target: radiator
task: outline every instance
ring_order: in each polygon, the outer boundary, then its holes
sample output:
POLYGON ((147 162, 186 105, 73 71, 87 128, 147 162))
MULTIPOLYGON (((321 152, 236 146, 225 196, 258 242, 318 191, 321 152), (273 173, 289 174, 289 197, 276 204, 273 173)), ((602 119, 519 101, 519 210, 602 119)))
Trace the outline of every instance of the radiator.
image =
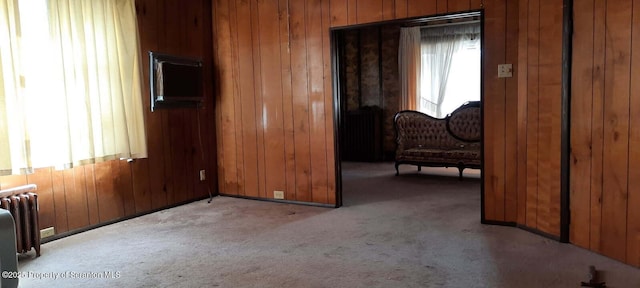
POLYGON ((344 129, 342 133, 343 141, 342 152, 341 158, 346 161, 367 161, 369 162, 382 160, 382 109, 375 107, 368 107, 353 111, 347 111, 344 120, 344 129))
POLYGON ((34 248, 36 252, 36 257, 40 256, 40 238, 37 194, 35 193, 37 186, 33 184, 32 184, 4 190, 0 190, 0 207, 4 209, 9 210, 13 217, 15 222, 16 231, 17 253, 25 253, 34 248))

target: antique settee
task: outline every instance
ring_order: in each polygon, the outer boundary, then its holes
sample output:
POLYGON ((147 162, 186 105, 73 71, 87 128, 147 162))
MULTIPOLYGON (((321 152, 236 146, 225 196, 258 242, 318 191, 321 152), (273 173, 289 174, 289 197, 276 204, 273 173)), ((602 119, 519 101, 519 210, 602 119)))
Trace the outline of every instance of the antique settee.
POLYGON ((398 165, 403 164, 417 165, 420 172, 422 166, 451 167, 457 167, 461 179, 463 170, 467 168, 481 169, 481 101, 472 101, 464 104, 444 118, 435 118, 417 111, 407 110, 398 112, 394 118, 394 126, 396 133, 396 141, 397 145, 395 159, 396 175, 399 175, 398 165))

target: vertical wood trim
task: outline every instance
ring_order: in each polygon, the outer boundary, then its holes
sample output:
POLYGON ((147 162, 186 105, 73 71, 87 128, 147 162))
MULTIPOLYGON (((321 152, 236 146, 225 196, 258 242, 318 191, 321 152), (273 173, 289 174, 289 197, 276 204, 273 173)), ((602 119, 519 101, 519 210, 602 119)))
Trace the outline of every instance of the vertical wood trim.
POLYGON ((291 41, 291 61, 292 71, 298 71, 292 74, 293 114, 294 128, 295 156, 296 180, 296 200, 308 202, 312 200, 311 191, 311 159, 309 123, 308 115, 309 113, 308 81, 307 54, 306 10, 305 1, 290 1, 291 41))
POLYGON ((255 83, 254 90, 256 105, 256 116, 257 138, 258 179, 259 183, 258 188, 259 188, 258 193, 259 197, 267 197, 266 178, 265 140, 265 135, 264 110, 263 93, 260 79, 262 79, 262 67, 261 48, 260 27, 266 23, 260 23, 259 14, 259 6, 257 2, 251 1, 251 17, 253 50, 254 68, 253 66, 255 83))
POLYGON ((75 168, 63 170, 63 173, 65 189, 67 213, 69 230, 72 230, 87 226, 89 225, 89 221, 86 197, 86 186, 85 175, 83 167, 73 167, 75 168))
POLYGON ((307 49, 308 77, 309 89, 305 95, 309 95, 309 120, 311 143, 310 142, 311 160, 312 165, 311 167, 312 201, 318 203, 327 203, 328 195, 328 169, 327 165, 326 144, 323 140, 326 139, 325 114, 324 99, 323 60, 321 56, 323 52, 322 37, 321 5, 320 0, 306 0, 308 4, 306 8, 307 49), (317 154, 312 152, 317 150, 317 154))
MULTIPOLYGON (((281 76, 283 95, 282 109, 283 113, 285 160, 285 178, 286 182, 285 189, 285 199, 296 200, 296 178, 295 155, 295 136, 293 116, 292 70, 290 50, 289 0, 279 0, 279 7, 280 40, 281 76)), ((329 0, 324 1, 329 4, 329 0)))
POLYGON ((97 194, 95 172, 95 165, 85 165, 84 167, 86 180, 87 194, 87 203, 89 220, 89 224, 92 225, 100 223, 98 199, 97 194))
POLYGON ((384 19, 383 14, 384 14, 383 7, 383 0, 360 0, 356 2, 357 6, 357 23, 360 24, 374 22, 382 21, 384 19))
POLYGON ((231 75, 233 91, 232 98, 233 96, 234 116, 233 120, 235 129, 234 133, 235 139, 235 148, 236 166, 235 171, 237 179, 235 183, 237 195, 247 195, 244 171, 245 173, 244 144, 244 128, 241 124, 244 116, 243 112, 242 101, 240 94, 241 88, 241 80, 239 71, 240 59, 238 44, 238 32, 239 22, 246 22, 244 18, 239 20, 237 16, 237 1, 229 1, 229 29, 231 56, 231 75))
MULTIPOLYGON (((164 182, 165 164, 164 155, 162 113, 150 113, 150 102, 148 98, 150 88, 147 79, 149 79, 149 58, 147 54, 148 51, 157 51, 159 34, 158 31, 162 27, 158 27, 158 1, 140 0, 136 0, 142 8, 142 12, 138 16, 140 35, 140 44, 142 49, 143 77, 144 88, 143 92, 146 126, 147 143, 153 143, 156 145, 148 145, 148 175, 152 176, 155 181, 149 181, 149 190, 152 191, 153 197, 150 197, 152 209, 156 209, 167 205, 166 191, 164 182)), ((93 166, 91 166, 91 172, 92 178, 90 182, 87 182, 89 187, 93 186, 93 192, 95 197, 95 180, 93 177, 93 166)), ((98 217, 91 219, 91 224, 95 224, 99 222, 98 217)), ((96 215, 97 217, 97 201, 96 203, 96 215)), ((91 201, 88 206, 91 208, 91 201)))
POLYGON ((484 153, 485 171, 483 171, 485 179, 485 215, 487 220, 505 221, 505 119, 505 80, 497 78, 496 70, 499 64, 504 63, 506 54, 505 45, 506 38, 504 34, 506 23, 504 16, 506 12, 506 3, 502 0, 487 1, 487 6, 492 8, 485 11, 485 31, 489 31, 486 36, 484 50, 493 52, 485 54, 484 102, 484 134, 484 153), (493 31, 500 31, 503 33, 497 33, 493 31))
POLYGON ((602 253, 602 244, 601 240, 602 224, 602 211, 604 148, 604 107, 605 85, 605 41, 606 37, 605 21, 606 17, 605 0, 594 0, 594 50, 593 61, 594 65, 593 70, 593 96, 592 105, 593 109, 592 128, 592 156, 591 179, 591 206, 590 244, 591 250, 602 253))
POLYGON ((283 97, 281 73, 281 66, 279 38, 278 11, 278 4, 277 0, 267 0, 269 1, 258 2, 258 15, 260 23, 269 23, 269 25, 261 25, 259 30, 261 42, 263 38, 267 45, 260 45, 261 71, 269 71, 266 73, 262 73, 260 78, 262 90, 263 107, 264 143, 265 154, 266 198, 273 198, 273 190, 285 191, 285 153, 282 109, 283 105, 283 97))
MULTIPOLYGON (((436 0, 436 13, 439 14, 446 14, 448 11, 448 0, 436 0)), ((452 0, 450 1, 454 1, 456 0, 452 0)))
POLYGON ((133 195, 135 203, 135 213, 140 213, 152 210, 152 196, 149 189, 149 163, 148 159, 138 159, 131 163, 132 169, 133 195))
MULTIPOLYGON (((471 9, 471 5, 470 0, 449 0, 447 4, 447 12, 450 13, 467 11, 471 9)), ((506 1, 506 5, 512 4, 510 5, 516 4, 517 7, 517 1, 506 1)), ((511 16, 513 18, 517 19, 517 14, 516 12, 515 16, 507 14, 507 17, 511 16)))
POLYGON ((571 173, 570 178, 571 216, 570 241, 574 244, 589 249, 590 202, 591 182, 584 179, 591 179, 591 148, 592 118, 593 80, 593 61, 594 13, 593 9, 594 1, 575 1, 574 37, 573 56, 576 60, 572 61, 571 118, 571 173))
POLYGON ((345 26, 349 23, 348 18, 348 2, 341 0, 330 0, 331 23, 331 27, 345 26))
POLYGON ((382 0, 382 20, 391 20, 395 18, 396 11, 395 10, 395 0, 382 0))
MULTIPOLYGON (((513 69, 513 78, 507 78, 505 81, 505 154, 504 160, 505 170, 505 195, 504 210, 506 222, 516 222, 518 211, 517 169, 518 163, 512 159, 518 159, 518 109, 518 69, 513 69)), ((505 1, 506 8, 504 18, 506 19, 505 28, 505 63, 512 63, 514 68, 519 67, 518 56, 518 22, 519 10, 518 1, 505 1)), ((461 11, 468 10, 468 2, 464 1, 459 1, 456 3, 466 3, 466 5, 459 5, 455 7, 461 11)))
MULTIPOLYGON (((239 92, 242 112, 242 138, 244 166, 244 196, 259 197, 259 191, 258 155, 257 136, 258 132, 257 128, 255 92, 254 65, 253 52, 252 21, 237 21, 237 27, 236 31, 237 35, 238 60, 239 64, 238 75, 242 80, 239 84, 239 92)), ((239 1, 236 6, 236 19, 251 19, 251 3, 244 1, 239 1)))
POLYGON ((420 0, 407 0, 407 17, 424 16, 437 14, 437 1, 435 0, 428 1, 420 0))
POLYGON ((235 124, 231 113, 235 111, 232 98, 233 92, 231 74, 231 60, 230 30, 228 1, 224 0, 216 0, 217 6, 214 10, 216 14, 216 27, 217 31, 216 36, 216 47, 219 79, 218 83, 219 95, 220 99, 217 111, 220 116, 218 120, 222 133, 218 139, 220 143, 218 147, 218 157, 223 160, 222 164, 219 169, 223 175, 219 184, 221 192, 228 194, 238 194, 234 183, 237 183, 236 171, 235 130, 235 124))
MULTIPOLYGON (((336 166, 335 160, 334 127, 332 79, 332 63, 330 49, 331 49, 330 32, 330 4, 328 0, 323 0, 322 5, 322 29, 323 67, 324 91, 325 127, 325 137, 327 168, 327 204, 336 204, 336 174, 331 172, 336 166)), ((384 0, 390 3, 390 0, 384 0)))
MULTIPOLYGON (((637 161, 629 161, 629 175, 627 211, 627 249, 626 262, 632 265, 640 266, 640 208, 640 173, 640 163, 637 161)), ((630 111, 629 159, 640 159, 640 83, 631 80, 630 111)), ((630 79, 640 79, 640 47, 640 1, 633 0, 632 21, 631 74, 630 79)))
MULTIPOLYGON (((349 25, 359 24, 357 12, 358 8, 358 0, 346 0, 347 2, 348 26, 349 25)), ((303 0, 298 0, 301 1, 303 0)))
POLYGON ((544 51, 539 58, 539 90, 540 94, 539 99, 539 144, 538 214, 538 229, 542 231, 556 236, 560 236, 560 207, 561 197, 560 174, 562 123, 561 119, 562 101, 562 22, 556 23, 556 19, 561 21, 563 14, 562 6, 555 0, 542 0, 540 6, 540 52, 544 51), (546 150, 541 147, 548 147, 546 150))
POLYGON ((631 31, 632 7, 631 2, 624 0, 611 1, 606 1, 606 18, 607 44, 605 48, 605 69, 604 126, 603 198, 602 215, 603 219, 602 232, 602 248, 604 254, 621 261, 626 260, 626 227, 627 207, 628 151, 630 79, 631 31))
POLYGON ((539 120, 538 113, 539 73, 538 69, 539 53, 539 22, 540 18, 539 5, 539 1, 529 1, 528 46, 528 81, 527 92, 528 96, 527 133, 527 195, 526 226, 533 228, 537 228, 538 186, 538 127, 539 120))
POLYGON ((399 19, 408 17, 408 1, 411 1, 409 0, 395 0, 395 19, 399 19))
POLYGON ((68 231, 68 217, 67 213, 65 189, 64 178, 64 172, 60 170, 52 170, 52 178, 53 196, 55 215, 55 232, 60 233, 68 231))
POLYGON ((125 160, 114 161, 119 165, 120 176, 118 177, 118 181, 116 190, 120 195, 123 207, 124 216, 131 216, 135 214, 135 199, 133 193, 133 186, 131 165, 126 161, 125 160))
POLYGON ((484 8, 483 5, 483 0, 470 0, 470 8, 471 10, 475 10, 484 8))
POLYGON ((521 225, 526 225, 527 185, 527 123, 528 75, 528 32, 529 0, 519 0, 519 25, 518 48, 518 104, 517 109, 518 113, 517 126, 518 140, 517 155, 517 189, 518 193, 517 197, 518 207, 517 223, 521 225))

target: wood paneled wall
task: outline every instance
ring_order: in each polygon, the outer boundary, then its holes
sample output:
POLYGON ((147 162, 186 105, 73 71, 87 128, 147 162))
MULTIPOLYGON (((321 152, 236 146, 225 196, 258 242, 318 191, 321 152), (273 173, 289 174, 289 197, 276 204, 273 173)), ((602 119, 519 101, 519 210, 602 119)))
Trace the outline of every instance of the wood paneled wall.
POLYGON ((640 54, 635 52, 640 51, 640 4, 631 0, 586 0, 574 2, 574 27, 571 120, 571 242, 575 244, 636 266, 640 266, 640 178, 640 84, 640 54))
POLYGON ((545 233, 560 237, 560 231, 561 130, 562 62, 562 44, 563 2, 555 0, 520 0, 518 51, 519 56, 518 77, 517 147, 518 158, 516 183, 518 194, 518 223, 545 233))
POLYGON ((273 190, 283 190, 287 200, 335 204, 335 169, 332 85, 329 32, 330 28, 388 20, 480 9, 485 9, 484 99, 485 117, 485 220, 516 222, 518 213, 517 208, 516 178, 518 101, 517 78, 497 78, 497 65, 503 63, 518 64, 518 1, 496 0, 443 0, 433 1, 411 0, 306 0, 302 1, 278 0, 241 1, 214 0, 214 47, 219 85, 217 118, 219 185, 220 193, 273 199, 273 190))
POLYGON ((196 110, 162 110, 151 113, 149 108, 148 65, 148 50, 202 58, 206 64, 206 78, 211 79, 212 58, 211 41, 211 4, 209 0, 188 1, 168 0, 138 0, 136 4, 141 43, 144 78, 144 94, 146 129, 150 157, 129 163, 118 160, 60 170, 50 168, 36 169, 35 174, 7 176, 0 177, 0 190, 33 182, 38 185, 40 212, 40 228, 54 227, 57 234, 84 228, 155 210, 207 196, 209 189, 215 193, 217 189, 215 144, 212 87, 211 81, 206 81, 205 90, 208 96, 204 108, 196 110), (205 169, 209 177, 207 181, 201 182, 198 175, 200 169, 205 169))

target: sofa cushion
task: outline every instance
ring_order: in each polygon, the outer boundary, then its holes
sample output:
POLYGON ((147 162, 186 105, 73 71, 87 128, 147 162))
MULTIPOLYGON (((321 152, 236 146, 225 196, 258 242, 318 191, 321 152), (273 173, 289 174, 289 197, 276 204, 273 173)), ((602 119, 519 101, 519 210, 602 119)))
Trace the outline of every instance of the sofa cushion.
POLYGON ((437 162, 457 164, 476 165, 480 164, 480 150, 447 150, 437 149, 417 148, 405 150, 401 155, 399 155, 397 160, 403 161, 420 162, 437 162))

